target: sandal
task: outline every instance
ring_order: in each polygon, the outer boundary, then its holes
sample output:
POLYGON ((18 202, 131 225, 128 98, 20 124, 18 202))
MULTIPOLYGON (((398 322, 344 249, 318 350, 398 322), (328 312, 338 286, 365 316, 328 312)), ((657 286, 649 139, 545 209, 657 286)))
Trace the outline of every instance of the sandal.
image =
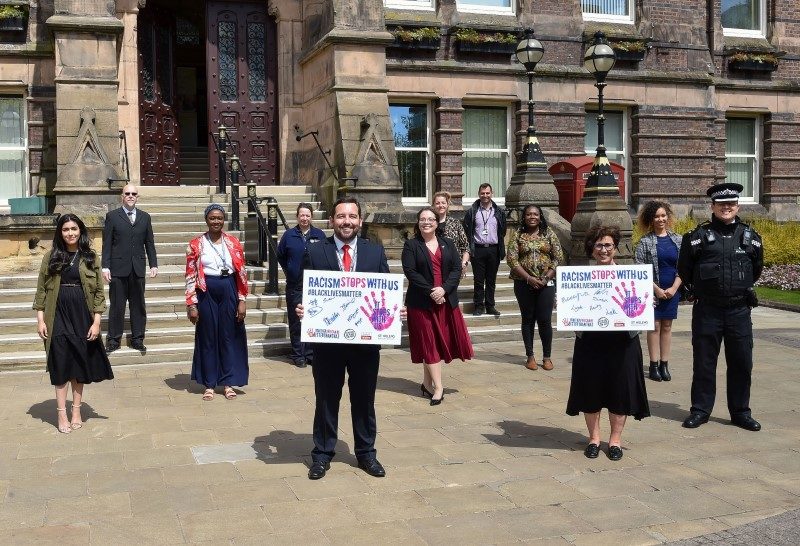
POLYGON ((542 366, 541 366, 543 370, 548 371, 553 370, 554 366, 550 358, 545 357, 542 362, 542 366))
MULTIPOLYGON (((65 426, 57 426, 57 429, 60 433, 67 434, 73 431, 69 423, 65 426)), ((66 415, 66 407, 62 408, 57 408, 57 412, 64 412, 66 415)))
POLYGON ((82 428, 82 424, 83 424, 82 420, 80 417, 80 412, 81 404, 80 404, 76 406, 73 402, 72 406, 73 416, 74 418, 74 411, 77 409, 79 413, 79 417, 80 421, 76 422, 71 422, 71 427, 74 431, 75 430, 82 428))
POLYGON ((224 395, 227 400, 232 400, 236 398, 237 394, 233 388, 229 386, 225 386, 227 387, 224 387, 224 395))
POLYGON ((203 395, 202 398, 204 401, 209 401, 213 400, 214 396, 214 390, 210 388, 209 388, 205 390, 203 395))

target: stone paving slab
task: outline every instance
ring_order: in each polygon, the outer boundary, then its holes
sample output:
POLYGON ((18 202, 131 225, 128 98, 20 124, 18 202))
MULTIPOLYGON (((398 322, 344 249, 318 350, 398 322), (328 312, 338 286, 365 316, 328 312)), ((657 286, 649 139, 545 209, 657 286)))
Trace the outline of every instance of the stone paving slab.
MULTIPOLYGON (((378 454, 388 471, 385 479, 372 478, 358 469, 353 455, 347 392, 341 404, 340 439, 330 472, 321 482, 307 480, 314 402, 312 372, 276 359, 252 360, 250 383, 233 402, 219 395, 204 403, 185 365, 165 364, 117 367, 115 380, 85 387, 84 428, 65 436, 56 431, 53 389, 43 372, 4 372, 0 395, 0 544, 440 544, 655 544, 681 540, 685 544, 797 544, 800 501, 800 344, 796 343, 800 315, 761 308, 755 310, 755 366, 751 405, 764 430, 755 434, 731 426, 725 410, 724 356, 718 371, 717 404, 710 423, 692 431, 680 427, 689 405, 691 354, 688 307, 674 324, 672 383, 646 382, 653 417, 628 423, 623 436, 625 458, 618 462, 583 457, 586 435, 583 419, 564 415, 569 382, 572 339, 554 340, 554 371, 527 371, 521 342, 477 345, 475 361, 444 366, 445 402, 434 408, 418 395, 421 371, 403 350, 384 350, 377 394, 378 454)), ((608 425, 604 417, 601 426, 607 439, 608 425)))

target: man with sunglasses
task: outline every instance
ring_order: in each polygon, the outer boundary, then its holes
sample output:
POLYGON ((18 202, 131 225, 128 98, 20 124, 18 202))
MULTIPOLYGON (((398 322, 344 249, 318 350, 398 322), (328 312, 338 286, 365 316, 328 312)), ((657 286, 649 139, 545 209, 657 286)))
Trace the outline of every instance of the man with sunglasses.
POLYGON ((752 355, 753 342, 751 308, 757 305, 753 286, 760 276, 763 266, 763 250, 761 238, 752 227, 740 221, 738 199, 743 186, 735 183, 721 183, 708 188, 707 194, 711 199, 712 219, 683 236, 678 263, 678 273, 684 283, 688 285, 695 299, 692 314, 693 373, 690 415, 682 422, 685 428, 696 428, 708 421, 714 404, 716 389, 716 369, 721 345, 724 340, 727 369, 727 402, 732 424, 750 431, 758 431, 762 427, 751 415, 749 404, 753 360, 752 355))
POLYGON ((109 283, 109 321, 106 342, 106 349, 109 353, 119 349, 122 335, 126 301, 129 305, 131 330, 131 347, 140 351, 145 351, 144 340, 146 320, 145 297, 145 252, 150 266, 150 278, 156 277, 158 270, 153 231, 149 214, 137 208, 138 192, 137 187, 129 184, 124 187, 122 193, 122 207, 107 212, 103 233, 102 258, 102 273, 105 281, 109 283))

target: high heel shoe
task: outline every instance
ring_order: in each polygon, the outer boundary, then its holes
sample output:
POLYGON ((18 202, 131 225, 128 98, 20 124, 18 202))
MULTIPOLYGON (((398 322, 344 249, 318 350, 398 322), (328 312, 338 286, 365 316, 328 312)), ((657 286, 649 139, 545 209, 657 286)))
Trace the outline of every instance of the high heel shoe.
POLYGON ((423 397, 429 398, 429 399, 433 397, 433 393, 427 390, 423 382, 420 385, 421 392, 423 397))
MULTIPOLYGON (((68 425, 62 427, 62 426, 57 425, 57 430, 61 433, 66 434, 71 433, 72 429, 70 424, 66 424, 68 425)), ((66 407, 62 408, 57 408, 57 412, 64 412, 66 417, 66 407)))
MULTIPOLYGON (((77 422, 71 422, 70 426, 74 430, 76 430, 82 428, 82 418, 81 421, 77 422)), ((80 417, 80 412, 81 404, 80 404, 76 406, 73 402, 72 407, 73 415, 74 417, 74 412, 77 408, 79 413, 79 419, 80 417)))
POLYGON ((431 397, 430 404, 432 406, 440 405, 442 403, 444 396, 444 392, 443 392, 441 397, 438 399, 431 397))

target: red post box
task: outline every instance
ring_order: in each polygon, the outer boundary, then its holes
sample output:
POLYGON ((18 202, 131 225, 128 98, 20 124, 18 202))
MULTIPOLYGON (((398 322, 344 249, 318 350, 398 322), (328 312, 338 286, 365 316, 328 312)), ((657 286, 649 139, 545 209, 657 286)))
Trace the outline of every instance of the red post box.
MULTIPOLYGON (((556 163, 549 168, 549 172, 553 178, 559 197, 559 214, 568 221, 572 220, 583 194, 594 160, 594 156, 583 156, 556 163)), ((620 197, 624 200, 625 196, 624 181, 624 167, 611 161, 611 168, 618 186, 620 197)))

